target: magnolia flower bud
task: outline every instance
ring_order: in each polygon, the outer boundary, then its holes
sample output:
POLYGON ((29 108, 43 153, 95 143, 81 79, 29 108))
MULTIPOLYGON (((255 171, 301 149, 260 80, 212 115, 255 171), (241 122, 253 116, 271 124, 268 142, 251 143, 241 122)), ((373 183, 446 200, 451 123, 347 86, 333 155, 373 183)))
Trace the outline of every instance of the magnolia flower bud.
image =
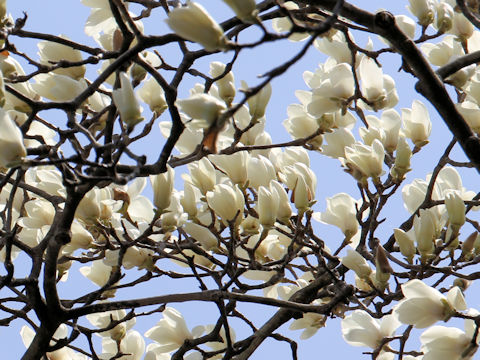
POLYGON ((415 36, 416 25, 414 21, 409 17, 405 15, 395 15, 395 21, 397 26, 412 40, 415 36))
POLYGON ((133 129, 133 127, 144 119, 141 115, 141 109, 137 99, 136 99, 132 85, 129 76, 124 72, 119 73, 120 83, 120 88, 114 89, 112 92, 112 97, 115 104, 120 114, 120 117, 122 121, 129 129, 133 129))
POLYGON ((150 178, 152 185, 154 196, 153 202, 158 211, 162 211, 166 209, 170 204, 173 191, 174 179, 174 170, 167 164, 167 171, 163 173, 155 175, 151 175, 150 178))
POLYGON ((16 124, 10 117, 7 112, 0 108, 0 166, 5 167, 11 167, 18 166, 27 154, 23 141, 22 133, 16 124))
POLYGON ((170 11, 168 19, 166 21, 169 27, 180 36, 186 39, 200 44, 208 51, 214 51, 220 49, 225 49, 227 45, 227 40, 224 35, 223 31, 219 24, 215 21, 201 5, 195 2, 188 2, 186 6, 182 7, 178 7, 170 11))
POLYGON ((416 252, 415 244, 414 243, 414 239, 412 238, 413 234, 410 232, 407 233, 400 229, 396 228, 394 232, 395 239, 398 245, 403 256, 405 256, 408 262, 411 263, 413 262, 413 258, 416 252))
POLYGON ((235 13, 238 18, 242 21, 246 23, 255 23, 256 19, 256 15, 259 11, 256 11, 256 5, 255 0, 223 0, 235 13))
POLYGON ((434 250, 435 230, 435 223, 434 216, 432 212, 424 209, 420 209, 419 216, 415 216, 414 221, 414 225, 415 235, 417 243, 417 248, 421 255, 423 260, 427 259, 432 255, 434 250))
MULTIPOLYGON (((252 120, 257 120, 261 118, 265 115, 265 111, 271 96, 272 90, 271 84, 269 83, 263 87, 258 93, 254 95, 249 97, 247 101, 248 103, 250 115, 252 116, 252 120)), ((242 80, 242 89, 248 93, 248 86, 246 82, 242 80)))
POLYGON ((448 3, 444 2, 439 2, 436 7, 436 20, 435 24, 439 32, 442 33, 449 31, 452 27, 453 23, 454 10, 448 3))
POLYGON ((465 205, 463 200, 460 196, 457 191, 450 191, 445 197, 445 205, 447 209, 449 220, 450 225, 452 226, 454 231, 458 231, 465 222, 465 205))
POLYGON ((164 96, 164 92, 162 87, 158 83, 155 78, 152 77, 145 81, 142 87, 138 91, 138 95, 141 100, 147 104, 152 112, 154 112, 157 117, 161 115, 167 107, 167 104, 164 96))
POLYGON ((453 282, 452 287, 455 286, 459 288, 463 292, 468 289, 468 288, 471 284, 471 281, 461 278, 456 278, 453 282))
POLYGON ((341 260, 342 264, 348 268, 356 273, 359 278, 364 279, 368 279, 372 271, 369 265, 363 256, 356 251, 349 249, 346 256, 342 257, 341 260))
POLYGON ((263 186, 260 186, 258 192, 258 200, 256 209, 259 216, 259 221, 262 226, 267 229, 271 228, 274 224, 276 220, 277 212, 279 203, 279 199, 275 190, 269 189, 263 186))
POLYGON ((391 170, 391 174, 397 181, 401 181, 405 178, 405 174, 411 170, 410 165, 410 161, 412 154, 412 152, 404 136, 399 136, 396 151, 395 163, 391 170))
POLYGON ((453 19, 453 25, 450 32, 457 36, 460 41, 463 42, 467 40, 472 36, 475 29, 474 25, 465 17, 462 13, 454 12, 453 19))
POLYGON ((473 252, 476 240, 477 240, 478 234, 477 232, 474 232, 468 236, 464 241, 462 245, 462 255, 468 260, 470 260, 473 256, 472 252, 473 252))
POLYGON ((198 200, 196 195, 196 191, 199 193, 198 189, 188 182, 185 182, 184 185, 183 195, 181 198, 181 204, 184 210, 188 214, 190 218, 194 218, 197 214, 198 211, 197 206, 198 200))
MULTIPOLYGON (((236 91, 235 86, 233 73, 230 71, 221 78, 215 82, 218 88, 219 95, 225 102, 228 106, 230 106, 235 96, 236 91)), ((213 78, 216 78, 222 75, 225 71, 225 64, 218 62, 211 62, 210 65, 210 73, 213 78)))
POLYGON ((0 20, 4 19, 6 16, 7 11, 6 0, 0 0, 0 20))
POLYGON ((275 191, 277 195, 279 201, 277 211, 277 217, 279 221, 284 223, 288 223, 292 214, 292 212, 289 201, 288 196, 285 190, 281 184, 275 180, 270 181, 270 188, 272 192, 275 191))
POLYGON ((376 268, 375 277, 376 281, 381 288, 385 288, 388 284, 388 279, 390 278, 390 274, 394 272, 390 265, 384 247, 378 244, 375 258, 376 268))
POLYGON ((260 186, 269 186, 271 180, 276 180, 277 178, 275 168, 271 161, 265 157, 261 155, 257 157, 250 157, 247 164, 247 168, 248 180, 251 187, 257 188, 260 186))

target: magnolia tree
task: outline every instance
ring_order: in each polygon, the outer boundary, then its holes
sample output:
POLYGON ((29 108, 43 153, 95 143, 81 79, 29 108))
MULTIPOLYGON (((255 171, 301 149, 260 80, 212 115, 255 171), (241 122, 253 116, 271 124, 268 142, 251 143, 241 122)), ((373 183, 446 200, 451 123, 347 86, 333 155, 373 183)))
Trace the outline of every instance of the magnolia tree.
POLYGON ((297 330, 301 330, 300 340, 319 335, 333 322, 340 322, 343 339, 350 345, 369 348, 363 356, 373 359, 472 359, 478 347, 480 316, 467 296, 469 285, 480 277, 476 264, 480 261, 480 224, 474 219, 480 196, 463 186, 460 174, 475 174, 480 168, 480 75, 476 65, 480 60, 480 19, 477 0, 409 0, 408 15, 396 15, 384 10, 372 13, 341 0, 264 0, 226 0, 231 18, 220 23, 200 3, 162 0, 81 0, 92 11, 84 27, 97 46, 30 29, 28 17, 12 19, 4 0, 0 2, 2 52, 0 56, 0 210, 1 232, 0 325, 23 322, 20 335, 27 349, 21 359, 247 359, 267 340, 284 343, 292 350, 288 356, 297 360, 297 330), (284 106, 288 117, 282 124, 292 139, 279 143, 266 132, 266 108, 272 92, 271 83, 300 61, 309 50, 327 54, 326 61, 304 73, 305 90, 295 91, 299 103, 284 106), (234 76, 237 63, 248 49, 283 45, 298 41, 297 52, 262 75, 255 84, 239 83, 234 76), (443 120, 454 138, 428 167, 426 178, 406 180, 412 158, 424 152, 432 129, 428 108, 436 110, 436 122, 443 120), (326 199, 315 198, 318 176, 309 165, 312 154, 317 162, 337 160, 339 173, 346 170, 355 186, 326 199), (409 109, 396 107, 401 93, 382 65, 385 56, 397 57, 402 75, 415 79, 417 96, 409 109), (200 301, 211 306, 210 322, 193 328, 179 310, 180 302, 198 306, 200 301), (410 216, 394 218, 394 226, 381 227, 386 213, 395 211, 400 196, 410 216), (36 40, 39 55, 27 53, 15 43, 21 38, 36 40), (143 26, 152 19, 163 24, 158 33, 148 33, 143 26), (341 230, 328 237, 319 230, 319 222, 341 230), (454 160, 450 154, 455 147, 464 151, 465 161, 454 160), (142 320, 152 321, 146 333, 134 324, 142 320), (85 287, 67 278, 86 277, 85 287), (168 61, 163 54, 173 49, 177 55, 168 61))

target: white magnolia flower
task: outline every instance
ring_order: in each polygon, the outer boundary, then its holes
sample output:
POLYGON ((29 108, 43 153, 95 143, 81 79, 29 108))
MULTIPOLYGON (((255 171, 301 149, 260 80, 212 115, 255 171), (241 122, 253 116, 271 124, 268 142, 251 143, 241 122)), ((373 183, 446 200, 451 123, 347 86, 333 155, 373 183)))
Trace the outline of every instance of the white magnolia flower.
POLYGON ((435 26, 437 27, 438 31, 443 33, 448 31, 452 28, 453 22, 454 11, 451 5, 445 2, 439 2, 436 6, 436 17, 435 26))
MULTIPOLYGON (((78 62, 82 61, 82 58, 80 50, 55 42, 47 41, 42 41, 37 44, 39 50, 40 62, 51 67, 55 63, 63 60, 71 62, 78 62)), ((86 70, 86 65, 71 67, 55 69, 54 73, 68 76, 76 80, 83 78, 86 70)), ((60 35, 61 38, 69 40, 65 35, 60 35)))
POLYGON ((426 107, 421 101, 415 100, 412 104, 412 108, 410 109, 402 108, 403 131, 405 136, 412 140, 416 147, 420 147, 428 143, 428 138, 431 132, 431 123, 428 111, 426 107))
MULTIPOLYGON (((289 327, 290 330, 298 330, 303 329, 303 330, 299 338, 303 340, 313 337, 320 328, 324 327, 327 320, 327 317, 324 315, 316 313, 308 312, 309 313, 304 313, 302 317, 298 319, 295 319, 289 327)), ((311 304, 317 305, 321 305, 320 301, 316 301, 311 304)))
POLYGON ((115 356, 119 351, 124 354, 129 354, 120 357, 116 357, 116 359, 123 360, 140 360, 145 352, 145 341, 141 334, 134 330, 130 330, 118 345, 116 341, 115 341, 106 337, 102 338, 102 354, 100 355, 100 359, 108 360, 115 356))
POLYGON ((376 350, 381 344, 384 338, 392 336, 401 324, 393 315, 384 316, 381 320, 371 317, 366 311, 360 310, 356 310, 342 320, 341 324, 343 337, 346 342, 353 346, 362 346, 369 347, 376 350))
POLYGON ((99 221, 102 222, 111 222, 113 213, 121 209, 122 205, 121 201, 114 200, 114 190, 110 187, 105 187, 101 189, 95 187, 85 195, 77 208, 75 215, 81 222, 88 224, 93 224, 99 221))
POLYGON ((361 80, 361 87, 362 93, 371 104, 369 107, 371 107, 375 110, 381 109, 386 107, 390 108, 396 105, 398 101, 398 96, 396 92, 394 79, 387 75, 384 75, 382 69, 377 65, 373 59, 367 56, 364 56, 360 62, 358 70, 361 80))
MULTIPOLYGON (((224 329, 223 325, 219 332, 219 334, 221 341, 211 341, 204 344, 211 348, 211 350, 215 352, 219 352, 219 354, 210 358, 213 360, 218 360, 223 359, 223 352, 226 348, 227 341, 225 327, 224 329)), ((236 336, 233 327, 229 327, 229 335, 232 342, 234 344, 236 336)), ((214 325, 208 325, 204 327, 206 333, 210 333, 214 329, 214 325)), ((204 358, 202 357, 198 357, 190 359, 185 358, 185 360, 199 360, 204 358)))
POLYGON ((351 270, 353 270, 359 278, 364 279, 368 279, 372 273, 372 269, 370 267, 368 263, 362 255, 355 250, 349 249, 348 248, 347 255, 341 258, 342 264, 351 270))
POLYGON ((446 35, 441 42, 437 43, 425 43, 421 45, 421 49, 425 54, 429 62, 436 66, 442 66, 448 63, 452 57, 460 56, 464 54, 464 52, 459 42, 455 41, 455 37, 451 35, 446 35))
MULTIPOLYGON (((461 103, 456 104, 457 109, 469 126, 477 135, 480 134, 480 109, 477 102, 468 101, 468 100, 461 103)), ((480 92, 475 93, 476 96, 480 95, 480 92)), ((478 100, 480 100, 480 96, 479 98, 478 100)))
MULTIPOLYGON (((152 250, 139 247, 135 246, 130 246, 123 255, 122 261, 121 265, 127 270, 136 267, 140 270, 151 267, 152 261, 153 252, 152 250)), ((104 260, 105 264, 112 267, 117 266, 119 262, 120 250, 107 250, 105 254, 104 260)), ((136 237, 140 236, 140 233, 137 231, 136 237)))
POLYGON ((213 191, 210 191, 206 194, 208 205, 216 214, 218 216, 225 221, 232 221, 237 215, 237 219, 243 219, 243 214, 245 202, 244 196, 238 185, 232 186, 225 184, 219 184, 214 187, 213 191))
MULTIPOLYGON (((273 19, 272 24, 273 29, 278 33, 282 33, 290 31, 292 27, 292 23, 289 17, 283 17, 281 18, 277 18, 273 19)), ((302 41, 306 39, 310 36, 308 33, 300 32, 302 33, 294 33, 290 35, 288 39, 291 41, 302 41)), ((286 9, 291 10, 296 10, 300 7, 294 1, 288 1, 282 4, 286 9)))
POLYGON ((5 167, 18 166, 27 154, 23 141, 23 136, 19 128, 16 124, 10 117, 7 112, 0 108, 0 129, 1 127, 0 136, 0 166, 5 167))
POLYGON ((402 123, 401 118, 397 111, 393 109, 388 109, 383 111, 380 119, 373 115, 367 115, 366 118, 369 128, 375 128, 380 129, 383 136, 377 138, 383 143, 385 150, 389 152, 393 152, 397 147, 399 136, 400 128, 402 123))
POLYGON ((295 186, 293 189, 293 194, 292 199, 297 209, 300 213, 304 213, 309 208, 314 197, 312 194, 304 176, 298 176, 295 186))
POLYGON ((434 0, 409 0, 410 5, 406 8, 418 19, 418 23, 423 26, 427 26, 433 22, 435 13, 435 6, 436 4, 434 0))
POLYGON ((155 113, 156 116, 160 116, 167 107, 163 89, 158 83, 155 78, 152 77, 145 81, 143 85, 138 91, 138 95, 140 99, 148 105, 151 111, 155 113))
POLYGON ((310 198, 312 201, 315 197, 317 182, 317 178, 314 172, 308 166, 303 163, 295 163, 295 164, 287 166, 283 169, 282 173, 278 174, 281 180, 289 189, 294 191, 301 177, 305 183, 310 198))
POLYGON ((449 224, 459 229, 465 222, 465 212, 466 210, 464 202, 460 195, 457 191, 452 191, 446 194, 445 200, 445 204, 448 214, 449 220, 449 224))
POLYGON ((192 222, 188 222, 184 224, 183 228, 187 234, 188 234, 199 243, 204 249, 208 251, 217 249, 219 244, 219 240, 217 238, 208 228, 192 222))
MULTIPOLYGON (((45 354, 46 358, 49 360, 86 360, 89 358, 87 356, 79 353, 67 347, 62 348, 45 354)), ((26 325, 20 330, 20 334, 25 347, 29 347, 35 335, 35 331, 26 325)), ((68 338, 68 329, 66 325, 63 324, 58 327, 53 336, 53 340, 49 343, 52 347, 58 342, 54 340, 60 340, 68 338)))
POLYGON ((292 214, 292 211, 287 193, 283 186, 276 180, 272 180, 270 183, 270 188, 272 192, 275 191, 278 198, 278 206, 276 210, 277 215, 277 219, 281 222, 288 223, 292 214))
MULTIPOLYGON (((260 119, 265 115, 265 111, 271 96, 272 90, 271 83, 266 84, 259 92, 252 96, 250 96, 247 100, 248 105, 250 114, 253 119, 260 119)), ((247 92, 249 88, 245 81, 242 81, 242 89, 247 92)))
POLYGON ((195 120, 194 124, 201 128, 207 128, 214 124, 220 115, 226 108, 225 103, 213 96, 208 94, 203 93, 201 94, 195 94, 186 99, 176 101, 175 103, 180 109, 184 113, 195 120))
POLYGON ((397 26, 411 39, 415 38, 416 25, 414 20, 409 17, 405 15, 395 15, 395 21, 397 26))
POLYGON ((241 151, 233 154, 227 155, 210 155, 208 158, 219 168, 224 171, 230 180, 235 184, 243 185, 247 180, 247 164, 251 155, 246 151, 241 151))
MULTIPOLYGON (((230 71, 221 78, 214 83, 217 85, 218 90, 218 94, 222 100, 224 100, 227 105, 231 104, 235 96, 236 91, 233 72, 230 71)), ((210 73, 213 78, 216 78, 224 74, 226 65, 218 61, 210 63, 210 73)))
POLYGON ((117 25, 110 8, 109 1, 107 0, 81 0, 82 4, 86 6, 91 7, 91 12, 87 20, 85 27, 85 33, 89 36, 97 36, 100 32, 111 33, 117 26, 117 25))
POLYGON ((437 237, 437 220, 434 212, 429 209, 420 209, 419 214, 415 216, 414 221, 414 228, 415 236, 417 243, 417 249, 424 259, 426 259, 433 254, 434 250, 434 242, 437 237))
POLYGON ((453 15, 453 23, 452 27, 449 32, 450 33, 458 37, 461 41, 465 41, 471 37, 474 33, 475 27, 461 12, 457 12, 455 11, 453 15))
POLYGON ((167 171, 163 173, 155 175, 150 175, 150 180, 152 184, 154 198, 153 202, 156 208, 160 211, 165 210, 170 204, 171 200, 171 196, 173 192, 174 180, 174 170, 167 164, 167 171))
POLYGON ((190 177, 183 176, 184 179, 192 184, 198 188, 203 195, 208 191, 212 191, 216 183, 216 176, 215 169, 211 163, 207 158, 202 158, 199 162, 188 164, 188 168, 190 172, 190 177))
POLYGON ((183 225, 188 219, 188 215, 185 213, 180 200, 180 193, 174 191, 171 197, 171 201, 169 206, 161 216, 160 221, 161 226, 164 231, 169 232, 173 231, 177 228, 183 225))
POLYGON ((408 232, 406 232, 398 228, 394 228, 394 236, 397 243, 399 245, 400 251, 407 259, 411 263, 416 252, 415 241, 413 231, 413 229, 408 232))
MULTIPOLYGON (((329 38, 330 37, 320 37, 315 40, 314 46, 323 53, 334 58, 338 63, 346 63, 350 64, 352 61, 352 53, 349 48, 348 44, 343 33, 344 32, 335 32, 335 34, 329 38)), ((348 36, 352 37, 351 32, 348 36)))
POLYGON ((345 63, 341 63, 334 66, 326 72, 318 87, 313 89, 313 94, 312 101, 307 108, 309 113, 318 117, 326 113, 336 111, 339 109, 346 107, 346 101, 353 96, 355 89, 353 76, 351 66, 345 63))
POLYGON ((175 309, 167 306, 162 313, 164 317, 156 325, 145 333, 145 336, 153 340, 157 343, 156 350, 157 352, 164 353, 170 352, 175 350, 182 346, 185 340, 190 340, 201 335, 204 330, 203 326, 198 326, 190 332, 187 327, 185 320, 181 313, 175 309))
MULTIPOLYGON (((295 139, 299 139, 309 137, 320 129, 319 123, 316 118, 310 115, 302 105, 298 104, 288 105, 287 111, 288 115, 288 119, 284 120, 283 124, 289 134, 295 139)), ((310 140, 307 142, 318 149, 322 144, 322 135, 318 135, 310 140)), ((333 126, 333 120, 332 123, 333 126)))
POLYGON ((46 74, 39 74, 34 77, 35 81, 31 86, 36 93, 41 96, 54 101, 64 102, 71 101, 83 92, 87 88, 87 84, 84 79, 76 80, 68 76, 54 73, 48 73, 46 74))
POLYGON ((274 165, 272 163, 269 159, 261 155, 257 157, 249 157, 247 165, 247 173, 248 177, 249 185, 257 189, 261 186, 268 186, 272 180, 277 180, 277 177, 274 165))
POLYGON ((396 150, 395 155, 395 162, 393 167, 392 167, 390 172, 395 179, 399 181, 404 180, 405 174, 411 170, 410 166, 410 162, 412 155, 412 151, 406 140, 406 139, 403 135, 399 135, 398 137, 396 150))
POLYGON ((255 0, 223 0, 235 13, 237 17, 241 20, 246 23, 254 23, 256 18, 256 5, 255 0))
POLYGON ((350 238, 357 233, 359 225, 358 223, 356 205, 357 203, 353 197, 346 193, 340 193, 326 199, 327 203, 327 207, 325 211, 321 213, 317 212, 313 214, 313 218, 318 221, 328 224, 336 226, 342 231, 347 238, 350 238))
POLYGON ((79 270, 82 275, 86 277, 90 280, 97 285, 101 287, 105 285, 109 279, 112 271, 112 267, 107 265, 101 260, 94 260, 90 266, 85 266, 80 268, 79 270))
MULTIPOLYGON (((423 360, 468 360, 472 359, 478 348, 478 344, 480 340, 478 336, 474 339, 476 326, 473 320, 465 320, 465 331, 456 328, 441 326, 434 326, 426 330, 420 337, 422 345, 421 349, 424 353, 423 360)), ((478 315, 478 311, 469 311, 470 315, 474 316, 478 315)))
POLYGON ((269 228, 273 226, 276 220, 279 203, 279 198, 276 191, 272 189, 272 187, 267 188, 261 185, 258 190, 258 197, 256 209, 259 217, 259 221, 261 225, 265 228, 269 228))
POLYGON ((120 88, 112 90, 112 97, 115 104, 120 114, 120 117, 123 123, 125 123, 129 128, 133 128, 137 124, 143 120, 143 118, 141 115, 141 108, 135 95, 132 84, 129 76, 125 72, 121 72, 119 76, 120 78, 120 88))
POLYGON ((347 128, 339 128, 330 133, 323 134, 324 143, 322 146, 322 153, 329 157, 336 158, 345 158, 345 151, 346 147, 352 146, 356 141, 354 136, 351 131, 347 128))
POLYGON ((427 285, 422 280, 414 279, 406 283, 401 286, 405 298, 398 303, 394 309, 394 314, 401 323, 412 325, 417 328, 425 328, 430 326, 441 320, 447 321, 453 315, 456 310, 461 311, 467 309, 465 300, 461 291, 457 286, 451 288, 446 297, 437 290, 427 285))
POLYGON ((188 2, 186 6, 176 8, 170 11, 168 19, 166 21, 169 27, 180 36, 188 40, 199 43, 208 51, 214 51, 219 49, 223 49, 227 46, 227 41, 220 26, 199 3, 193 2, 188 2))
POLYGON ((366 178, 371 177, 374 181, 378 181, 379 177, 384 174, 383 163, 385 155, 385 151, 382 143, 377 139, 375 139, 371 146, 360 144, 362 143, 356 143, 351 146, 345 148, 346 164, 349 167, 354 177, 361 182, 365 181, 366 178))
POLYGON ((108 337, 116 341, 122 340, 125 336, 128 330, 130 330, 134 325, 137 319, 133 318, 125 321, 122 321, 127 315, 126 310, 114 310, 101 313, 94 313, 86 315, 87 320, 94 326, 100 329, 105 329, 109 327, 113 323, 111 322, 121 321, 118 325, 108 330, 100 332, 97 334, 103 337, 108 337))

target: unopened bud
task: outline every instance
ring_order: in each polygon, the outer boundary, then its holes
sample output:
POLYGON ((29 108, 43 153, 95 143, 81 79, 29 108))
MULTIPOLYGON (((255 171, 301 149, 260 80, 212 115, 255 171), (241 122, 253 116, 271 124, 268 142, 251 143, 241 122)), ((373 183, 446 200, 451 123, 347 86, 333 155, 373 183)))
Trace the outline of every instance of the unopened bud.
POLYGON ((468 281, 470 280, 460 278, 456 278, 453 283, 453 286, 455 286, 459 287, 462 291, 462 292, 464 291, 470 286, 471 282, 472 281, 468 281))
POLYGON ((468 236, 464 241, 462 245, 462 255, 469 258, 473 256, 472 252, 473 252, 477 238, 478 234, 477 232, 474 232, 468 236))

